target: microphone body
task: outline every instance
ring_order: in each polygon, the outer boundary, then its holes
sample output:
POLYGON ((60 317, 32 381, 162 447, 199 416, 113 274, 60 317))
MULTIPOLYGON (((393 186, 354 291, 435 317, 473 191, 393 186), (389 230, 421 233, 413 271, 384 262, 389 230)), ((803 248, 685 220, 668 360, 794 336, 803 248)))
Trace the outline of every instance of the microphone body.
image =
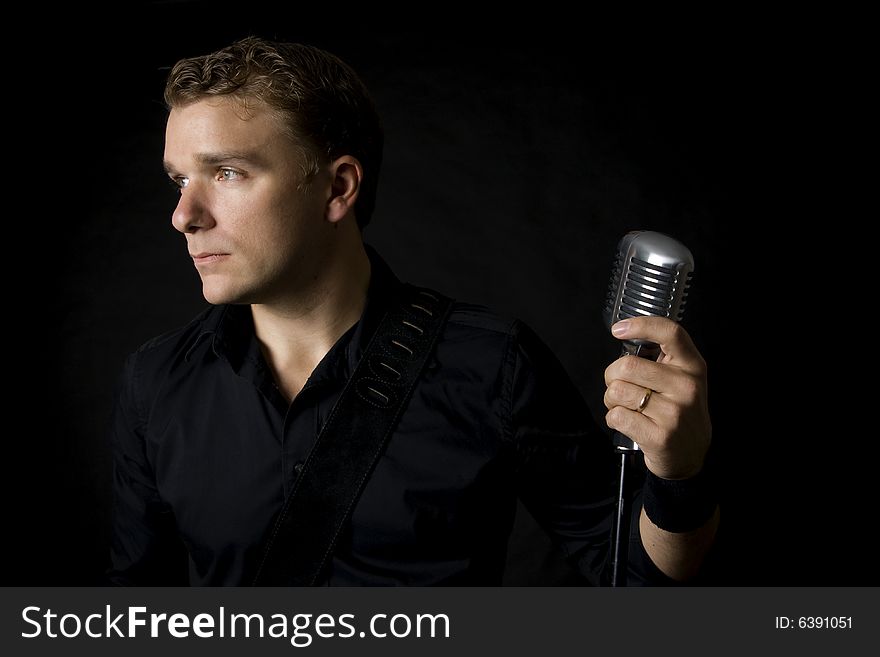
MULTIPOLYGON (((652 231, 631 231, 619 241, 603 313, 608 328, 618 321, 639 316, 658 316, 680 321, 685 308, 694 267, 693 257, 689 249, 676 240, 664 234, 652 231)), ((624 340, 621 355, 628 354, 654 360, 660 356, 660 347, 655 343, 645 340, 624 340)), ((616 430, 612 439, 616 449, 625 452, 639 451, 638 445, 616 430)))

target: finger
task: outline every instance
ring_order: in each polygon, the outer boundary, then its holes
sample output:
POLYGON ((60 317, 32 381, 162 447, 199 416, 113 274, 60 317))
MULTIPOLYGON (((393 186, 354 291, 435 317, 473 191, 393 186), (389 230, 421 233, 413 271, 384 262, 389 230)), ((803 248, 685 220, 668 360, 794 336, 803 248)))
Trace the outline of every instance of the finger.
POLYGON ((604 397, 604 405, 610 410, 618 406, 631 411, 645 415, 660 427, 667 426, 674 422, 677 412, 677 404, 671 399, 662 393, 622 381, 616 380, 606 390, 604 397))
MULTIPOLYGON (((622 356, 605 368, 605 390, 614 389, 612 401, 622 401, 626 399, 625 388, 618 388, 616 382, 622 385, 631 385, 641 389, 651 388, 655 393, 662 394, 667 401, 687 406, 695 404, 705 393, 705 379, 701 376, 663 363, 659 363, 634 356, 622 356)), ((629 394, 635 394, 631 390, 629 394)))
POLYGON ((659 441, 660 428, 656 422, 648 415, 634 411, 623 406, 615 406, 606 413, 605 420, 609 428, 616 430, 628 437, 639 445, 644 450, 647 445, 649 449, 659 441))
POLYGON ((662 394, 665 400, 689 406, 695 403, 701 396, 705 396, 705 381, 700 376, 681 369, 658 363, 634 356, 627 355, 620 358, 605 369, 605 381, 607 390, 614 387, 616 382, 632 385, 644 389, 650 388, 657 394, 662 394))
POLYGON ((668 381, 671 375, 677 373, 671 371, 663 365, 650 360, 630 355, 624 355, 607 366, 604 375, 606 387, 611 385, 614 380, 621 380, 646 388, 657 390, 667 391, 670 385, 668 381))
POLYGON ((660 360, 664 364, 671 364, 696 374, 701 373, 705 370, 705 363, 703 359, 686 330, 678 323, 664 317, 635 317, 615 323, 612 327, 612 334, 619 339, 631 340, 638 339, 647 340, 659 344, 663 353, 660 360))
POLYGON ((622 406, 631 410, 638 411, 640 406, 645 409, 647 405, 654 393, 653 389, 648 388, 617 379, 612 382, 605 391, 604 400, 604 404, 609 410, 616 406, 622 406))

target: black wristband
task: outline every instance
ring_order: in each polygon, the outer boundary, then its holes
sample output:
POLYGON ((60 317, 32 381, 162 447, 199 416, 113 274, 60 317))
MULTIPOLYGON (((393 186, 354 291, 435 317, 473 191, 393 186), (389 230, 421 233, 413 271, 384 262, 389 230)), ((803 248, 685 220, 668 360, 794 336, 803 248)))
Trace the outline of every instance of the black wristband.
POLYGON ((643 489, 643 507, 649 519, 658 527, 669 532, 679 533, 694 530, 704 525, 712 516, 718 503, 718 496, 714 478, 705 466, 698 474, 691 478, 680 480, 671 480, 659 478, 648 470, 643 489))

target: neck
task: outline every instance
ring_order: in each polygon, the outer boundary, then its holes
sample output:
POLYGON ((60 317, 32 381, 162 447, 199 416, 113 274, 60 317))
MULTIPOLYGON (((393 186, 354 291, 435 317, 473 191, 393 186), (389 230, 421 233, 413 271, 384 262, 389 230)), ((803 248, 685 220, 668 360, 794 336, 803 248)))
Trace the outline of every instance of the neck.
POLYGON ((294 398, 310 374, 339 338, 359 320, 364 310, 371 273, 370 263, 362 242, 358 240, 350 249, 338 250, 321 263, 320 271, 315 273, 313 286, 306 292, 268 304, 252 304, 251 308, 256 337, 281 389, 289 399, 294 398))

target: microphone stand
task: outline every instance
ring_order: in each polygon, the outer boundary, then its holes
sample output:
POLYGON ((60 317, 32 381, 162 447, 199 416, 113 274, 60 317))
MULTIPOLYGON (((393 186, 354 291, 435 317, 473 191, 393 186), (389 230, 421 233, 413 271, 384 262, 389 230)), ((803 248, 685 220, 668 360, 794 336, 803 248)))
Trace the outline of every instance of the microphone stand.
MULTIPOLYGON (((633 489, 632 480, 636 464, 641 461, 641 451, 638 447, 630 448, 624 445, 615 444, 615 453, 618 460, 618 473, 617 500, 612 531, 612 558, 611 565, 612 569, 611 586, 616 587, 626 586, 629 538, 631 529, 632 505, 632 493, 633 489)), ((631 443, 628 438, 618 432, 614 432, 614 443, 621 442, 620 438, 631 443)))
MULTIPOLYGON (((635 466, 643 463, 643 454, 637 444, 620 432, 614 430, 612 437, 615 453, 618 460, 618 473, 617 500, 612 529, 611 554, 611 587, 626 587, 629 539, 631 530, 633 479, 635 466)), ((647 342, 640 344, 624 341, 622 355, 632 355, 656 361, 660 354, 659 345, 647 342)))

